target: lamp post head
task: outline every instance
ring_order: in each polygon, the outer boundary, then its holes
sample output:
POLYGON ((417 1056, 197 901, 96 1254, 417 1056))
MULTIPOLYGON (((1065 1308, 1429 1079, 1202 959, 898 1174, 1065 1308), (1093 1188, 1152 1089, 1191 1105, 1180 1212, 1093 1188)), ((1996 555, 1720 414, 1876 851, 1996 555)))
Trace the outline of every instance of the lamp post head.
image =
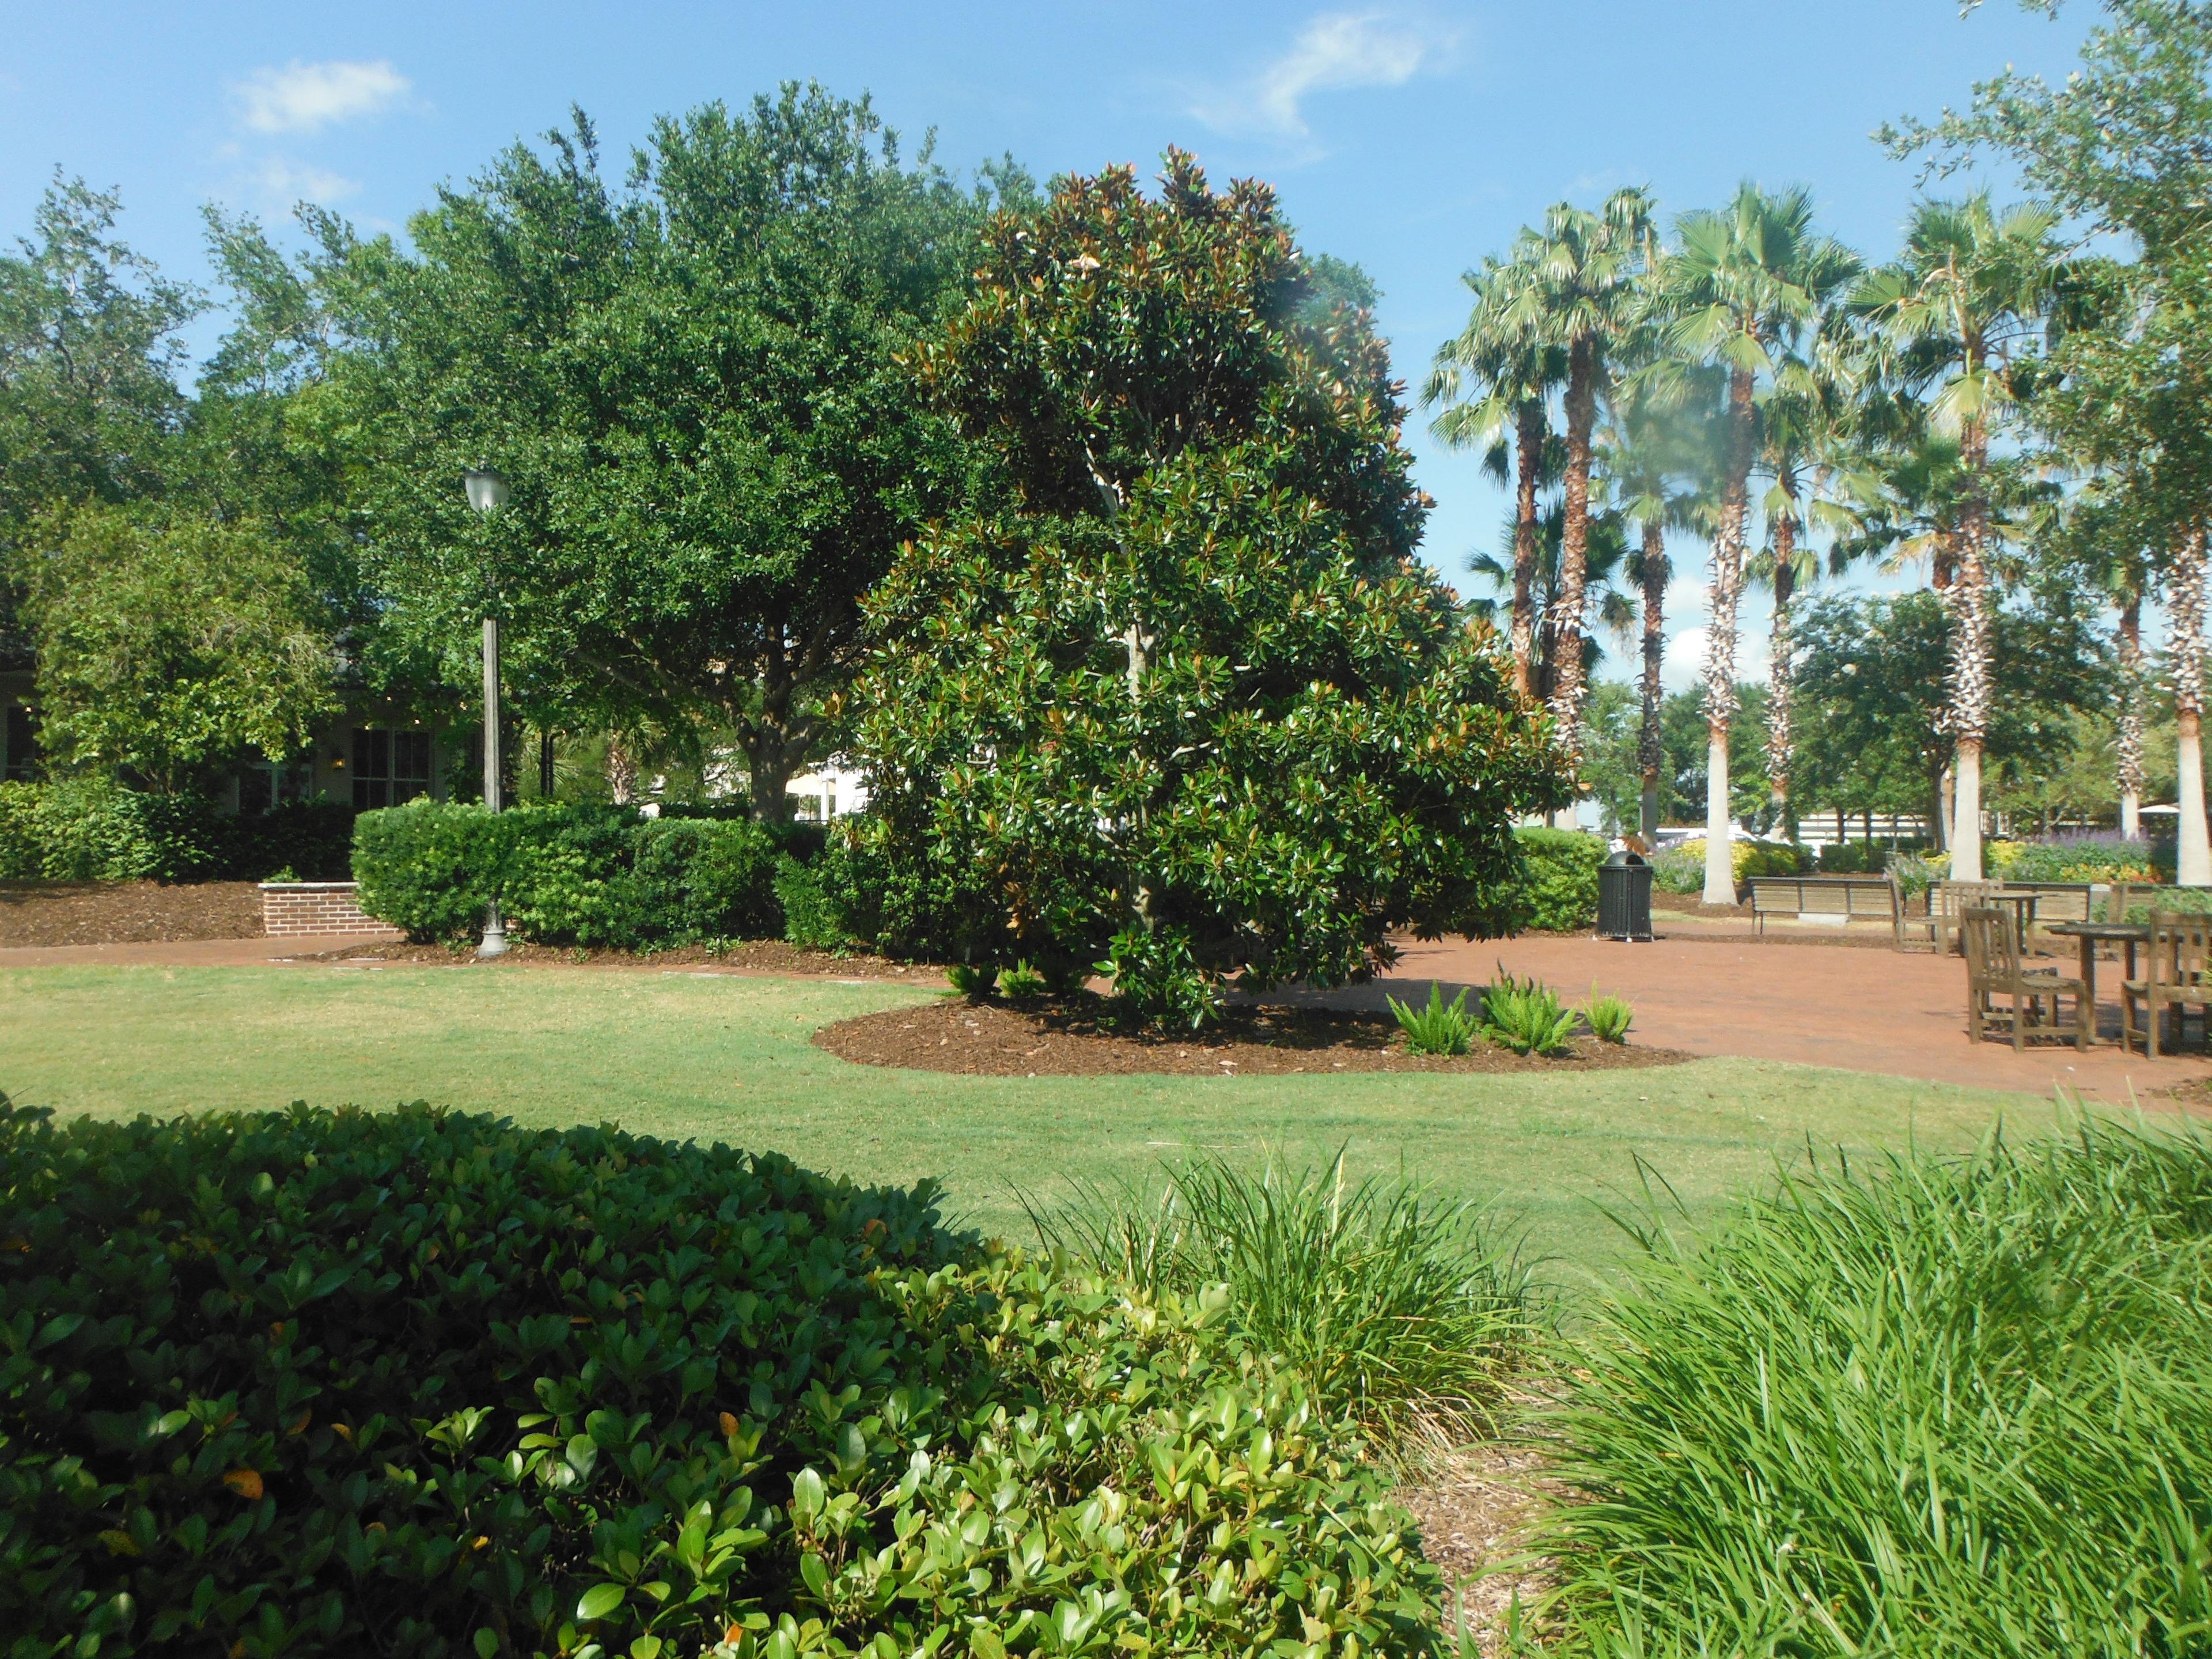
POLYGON ((505 503, 508 498, 509 488, 507 479, 497 471, 486 468, 470 468, 465 471, 464 481, 470 506, 478 513, 489 513, 505 503))

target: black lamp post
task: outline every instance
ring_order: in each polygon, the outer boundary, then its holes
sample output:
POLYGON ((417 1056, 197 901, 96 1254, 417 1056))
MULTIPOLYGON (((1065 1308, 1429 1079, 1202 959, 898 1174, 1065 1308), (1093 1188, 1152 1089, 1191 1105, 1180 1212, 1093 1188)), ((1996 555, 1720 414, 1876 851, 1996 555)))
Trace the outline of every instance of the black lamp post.
MULTIPOLYGON (((501 811, 500 711, 501 708, 499 624, 495 615, 488 609, 483 619, 482 653, 483 700, 483 797, 486 807, 494 813, 501 811)), ((470 506, 478 514, 494 513, 507 501, 509 492, 506 479, 495 470, 471 467, 465 472, 464 481, 470 506)), ((485 959, 505 955, 508 945, 498 902, 495 898, 489 904, 478 957, 485 959)))

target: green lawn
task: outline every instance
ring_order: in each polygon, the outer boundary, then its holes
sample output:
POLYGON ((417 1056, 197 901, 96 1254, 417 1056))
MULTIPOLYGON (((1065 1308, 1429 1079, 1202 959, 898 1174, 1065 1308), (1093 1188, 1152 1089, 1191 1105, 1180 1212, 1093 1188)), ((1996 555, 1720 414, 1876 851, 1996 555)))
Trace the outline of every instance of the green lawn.
POLYGON ((782 1151, 806 1164, 878 1181, 944 1177, 956 1212, 988 1225, 1024 1231, 1018 1194, 1064 1192, 1069 1176, 1137 1176, 1188 1150, 1314 1162, 1346 1146, 1355 1170, 1399 1170, 1463 1194, 1497 1199, 1527 1218, 1537 1249, 1566 1284, 1618 1257, 1620 1237, 1591 1201, 1635 1192, 1640 1157, 1698 1213, 1806 1146, 1969 1145, 2001 1110, 2024 1129, 2048 1125, 2052 1108, 2033 1098, 1741 1060, 1642 1071, 1507 1077, 1370 1074, 1317 1078, 970 1079, 851 1066, 811 1046, 809 1034, 834 1019, 927 998, 900 985, 556 969, 337 968, 311 966, 231 969, 66 968, 0 972, 0 1088, 21 1103, 109 1115, 210 1107, 434 1100, 544 1124, 610 1120, 638 1130, 782 1151))

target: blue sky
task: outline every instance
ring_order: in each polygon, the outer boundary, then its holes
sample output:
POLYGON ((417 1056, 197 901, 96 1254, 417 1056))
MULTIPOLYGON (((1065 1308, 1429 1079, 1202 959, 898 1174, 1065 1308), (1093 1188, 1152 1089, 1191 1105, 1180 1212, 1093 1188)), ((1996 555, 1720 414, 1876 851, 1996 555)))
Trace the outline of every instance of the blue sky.
MULTIPOLYGON (((210 199, 281 222, 297 198, 319 199, 368 228, 398 229, 441 180, 465 179, 500 147, 562 122, 572 101, 593 115, 610 154, 624 154, 654 115, 810 76, 845 94, 870 91, 889 120, 915 139, 933 126, 940 160, 959 169, 1008 151, 1041 175, 1132 161, 1147 170, 1170 143, 1194 149, 1218 177, 1253 174, 1273 182, 1308 247, 1358 260, 1382 288, 1380 323, 1409 382, 1465 317, 1459 274, 1562 198, 1588 204, 1624 183, 1652 186, 1668 213, 1720 200, 1741 177, 1812 186, 1828 228, 1875 258, 1889 253, 1916 180, 1867 137, 1883 119, 1941 110, 2002 64, 2063 75, 2094 12, 2079 0, 2054 22, 1996 0, 1963 19, 1952 0, 1607 0, 1320 7, 1179 3, 1053 5, 538 3, 28 4, 0 4, 0 233, 21 235, 55 165, 125 193, 126 236, 177 276, 204 276, 198 207, 210 199)), ((1423 485, 1437 500, 1425 554, 1456 580, 1473 546, 1494 544, 1504 501, 1468 459, 1440 449, 1419 414, 1409 425, 1423 485)), ((1669 632, 1694 628, 1701 602, 1696 549, 1680 550, 1669 632)), ((1695 635, 1670 653, 1670 679, 1687 683, 1695 635)))

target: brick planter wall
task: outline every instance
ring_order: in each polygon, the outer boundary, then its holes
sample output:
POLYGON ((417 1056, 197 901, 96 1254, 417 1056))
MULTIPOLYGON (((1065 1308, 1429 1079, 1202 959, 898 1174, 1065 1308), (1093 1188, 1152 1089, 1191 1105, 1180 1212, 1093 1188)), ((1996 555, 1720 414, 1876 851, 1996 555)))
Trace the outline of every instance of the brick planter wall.
POLYGON ((300 883, 260 883, 264 934, 274 937, 324 934, 373 935, 396 939, 405 937, 403 931, 364 915, 357 900, 357 884, 350 882, 300 883))

